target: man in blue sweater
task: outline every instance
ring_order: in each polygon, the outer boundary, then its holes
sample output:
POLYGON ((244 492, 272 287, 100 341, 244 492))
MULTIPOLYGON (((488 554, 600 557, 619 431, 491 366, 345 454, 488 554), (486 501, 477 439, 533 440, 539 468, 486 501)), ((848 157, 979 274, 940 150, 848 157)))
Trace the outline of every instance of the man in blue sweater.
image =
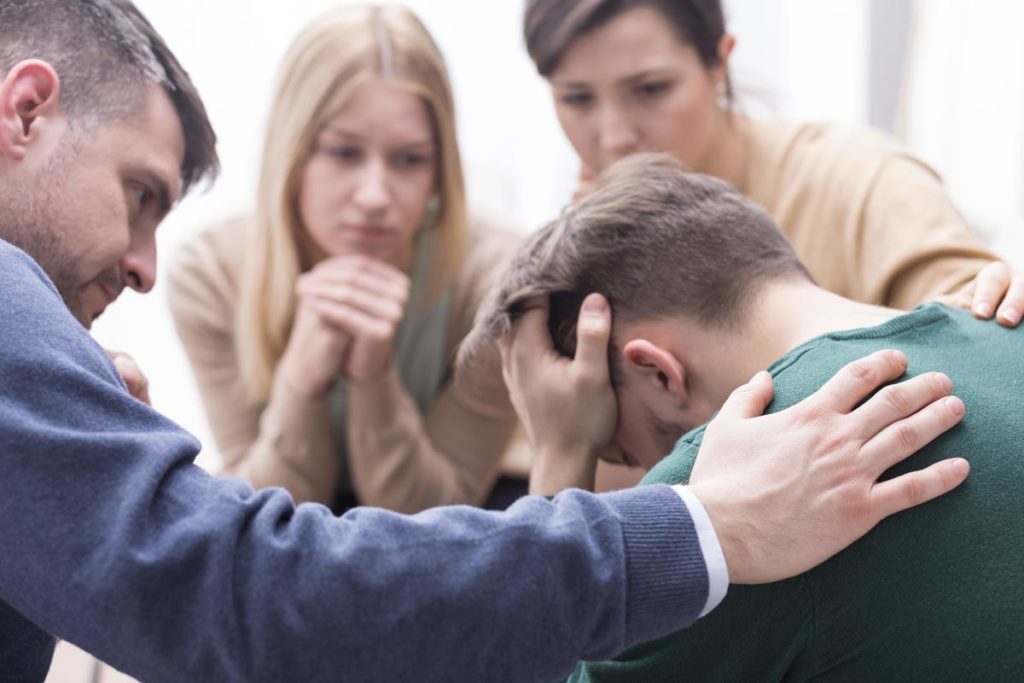
MULTIPOLYGON (((907 359, 887 351, 850 365, 808 401, 770 419, 758 417, 770 399, 771 385, 760 379, 736 392, 704 442, 705 473, 686 487, 659 486, 602 496, 570 491, 553 500, 527 497, 502 514, 457 507, 410 516, 359 508, 338 519, 320 505, 296 506, 280 488, 256 492, 239 480, 216 480, 191 464, 199 446, 192 437, 129 395, 114 365, 86 330, 125 287, 147 292, 155 280, 154 230, 182 193, 217 170, 213 133, 197 94, 184 71, 146 20, 126 0, 0 0, 0 516, 0 679, 39 680, 45 675, 57 635, 144 680, 544 680, 567 674, 576 660, 611 657, 629 646, 686 627, 720 601, 721 584, 775 581, 822 562, 888 515, 955 488, 968 473, 964 460, 947 461, 881 486, 875 482, 882 471, 953 425, 959 419, 935 407, 948 391, 914 380, 901 385, 902 407, 854 406, 880 383, 901 375, 907 359), (884 435, 890 424, 923 424, 914 440, 865 458, 864 443, 832 439, 837 429, 884 435), (774 488, 771 464, 797 452, 807 457, 806 467, 786 469, 799 487, 774 488)), ((582 313, 580 355, 568 382, 591 387, 600 401, 611 394, 601 360, 611 327, 607 312, 582 313)))

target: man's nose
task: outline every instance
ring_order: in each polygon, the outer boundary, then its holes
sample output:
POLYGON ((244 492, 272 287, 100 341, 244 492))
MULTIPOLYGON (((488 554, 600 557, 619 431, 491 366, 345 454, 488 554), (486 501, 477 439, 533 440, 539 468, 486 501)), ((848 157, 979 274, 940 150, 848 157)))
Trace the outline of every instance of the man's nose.
POLYGON ((128 251, 123 257, 120 264, 121 278, 124 285, 141 293, 147 293, 153 288, 156 278, 157 259, 155 237, 148 236, 144 239, 139 239, 131 244, 128 251))

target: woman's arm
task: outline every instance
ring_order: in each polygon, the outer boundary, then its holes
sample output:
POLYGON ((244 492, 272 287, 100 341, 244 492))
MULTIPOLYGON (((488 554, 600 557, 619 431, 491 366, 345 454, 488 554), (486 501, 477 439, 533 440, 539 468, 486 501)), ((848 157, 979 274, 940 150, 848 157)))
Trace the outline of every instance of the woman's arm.
MULTIPOLYGON (((350 384, 348 424, 350 469, 360 499, 368 504, 409 512, 433 506, 459 503, 480 504, 498 476, 501 458, 511 439, 517 421, 501 373, 500 356, 495 352, 469 368, 452 373, 426 413, 421 413, 393 369, 372 382, 350 384)), ((521 235, 498 226, 478 224, 470 234, 470 245, 451 290, 447 352, 452 359, 463 337, 469 333, 479 306, 500 266, 521 239, 521 235)))
POLYGON ((998 259, 983 247, 951 200, 937 175, 926 165, 907 154, 893 154, 883 164, 871 183, 854 225, 857 233, 849 243, 857 246, 855 269, 861 283, 862 296, 855 297, 867 301, 877 301, 895 308, 906 309, 956 291, 975 278, 984 267, 998 259))
POLYGON ((391 370, 375 382, 349 385, 348 425, 350 469, 360 500, 369 505, 410 512, 447 504, 480 504, 497 477, 501 457, 510 440, 516 420, 501 377, 500 364, 488 371, 482 366, 470 376, 460 374, 444 387, 425 416, 421 414, 395 371, 391 370))
POLYGON ((873 275, 881 276, 875 281, 885 304, 906 309, 941 296, 947 304, 969 309, 979 318, 995 318, 1007 328, 1018 325, 1024 312, 1024 274, 1002 262, 982 247, 950 200, 938 176, 921 163, 909 156, 898 155, 886 162, 872 186, 863 214, 861 242, 866 252, 859 265, 869 286, 873 275))
POLYGON ((298 395, 280 376, 276 377, 267 406, 254 405, 248 398, 240 379, 235 348, 234 315, 237 298, 233 274, 220 264, 214 235, 204 234, 201 240, 190 243, 180 250, 169 269, 169 303, 177 329, 192 366, 209 423, 223 463, 222 473, 246 478, 254 487, 284 486, 298 502, 313 501, 329 503, 334 493, 339 470, 334 433, 331 426, 329 402, 326 397, 308 398, 298 395))

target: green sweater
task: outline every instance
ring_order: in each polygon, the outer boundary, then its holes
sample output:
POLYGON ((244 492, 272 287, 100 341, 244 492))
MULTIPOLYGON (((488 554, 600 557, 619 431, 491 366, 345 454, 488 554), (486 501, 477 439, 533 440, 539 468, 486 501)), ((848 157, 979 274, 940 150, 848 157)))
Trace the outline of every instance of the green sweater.
MULTIPOLYGON (((965 421, 886 475, 893 476, 948 457, 965 456, 973 469, 964 485, 940 499, 883 521, 868 536, 817 568, 787 581, 763 586, 732 586, 721 606, 690 628, 631 649, 614 662, 579 663, 571 681, 745 681, 818 679, 848 681, 977 681, 1024 680, 1024 330, 1007 330, 994 323, 975 321, 969 314, 932 303, 875 328, 822 335, 799 347, 771 365, 776 394, 768 412, 783 410, 814 392, 845 363, 884 347, 904 350, 910 361, 908 376, 937 369, 948 374, 967 407, 965 421)), ((687 481, 703 435, 703 426, 683 437, 672 452, 648 474, 643 483, 687 481)))

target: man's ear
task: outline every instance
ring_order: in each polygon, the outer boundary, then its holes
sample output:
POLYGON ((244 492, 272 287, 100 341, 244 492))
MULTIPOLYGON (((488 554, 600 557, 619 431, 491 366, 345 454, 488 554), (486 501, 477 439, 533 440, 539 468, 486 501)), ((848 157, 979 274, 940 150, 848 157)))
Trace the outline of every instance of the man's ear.
POLYGON ((671 421, 675 411, 685 408, 689 399, 686 388, 685 367, 673 353, 645 339, 632 339, 622 348, 626 372, 633 375, 633 383, 642 390, 643 395, 650 397, 654 402, 651 406, 663 420, 671 421))
POLYGON ((0 85, 0 156, 20 159, 24 157, 32 141, 38 137, 42 123, 60 114, 60 83, 57 74, 48 63, 38 60, 26 60, 13 67, 0 85))

